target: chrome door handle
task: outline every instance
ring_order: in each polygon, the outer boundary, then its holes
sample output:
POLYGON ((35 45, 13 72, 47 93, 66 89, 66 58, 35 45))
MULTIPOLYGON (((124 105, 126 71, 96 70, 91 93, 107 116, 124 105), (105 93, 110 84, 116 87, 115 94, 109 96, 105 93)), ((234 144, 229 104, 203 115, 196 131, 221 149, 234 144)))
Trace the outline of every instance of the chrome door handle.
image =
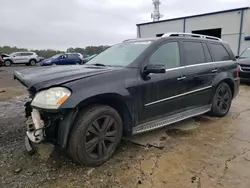
POLYGON ((215 73, 219 70, 216 68, 212 70, 212 73, 215 73))
POLYGON ((177 80, 178 81, 185 80, 186 78, 186 76, 180 76, 182 77, 178 77, 177 80))

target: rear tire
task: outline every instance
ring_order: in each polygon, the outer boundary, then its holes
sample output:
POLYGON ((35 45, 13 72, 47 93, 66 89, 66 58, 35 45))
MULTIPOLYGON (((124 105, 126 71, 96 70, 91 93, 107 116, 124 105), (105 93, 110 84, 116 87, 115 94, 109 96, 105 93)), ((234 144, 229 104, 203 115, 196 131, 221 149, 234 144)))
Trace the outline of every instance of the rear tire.
POLYGON ((35 61, 37 60, 30 60, 29 65, 34 66, 35 66, 37 62, 35 61))
POLYGON ((4 65, 8 67, 12 65, 12 62, 10 60, 6 60, 5 62, 4 60, 4 65))
POLYGON ((85 110, 80 111, 75 121, 73 129, 69 137, 68 149, 68 154, 72 157, 74 161, 83 165, 91 167, 99 166, 109 160, 112 156, 120 141, 122 137, 123 128, 122 127, 122 121, 120 116, 116 110, 108 106, 100 105, 96 105, 89 108, 85 110))
POLYGON ((224 117, 228 112, 230 110, 232 99, 232 92, 228 84, 224 82, 222 82, 216 89, 213 99, 212 103, 211 114, 214 116, 220 117, 224 117))

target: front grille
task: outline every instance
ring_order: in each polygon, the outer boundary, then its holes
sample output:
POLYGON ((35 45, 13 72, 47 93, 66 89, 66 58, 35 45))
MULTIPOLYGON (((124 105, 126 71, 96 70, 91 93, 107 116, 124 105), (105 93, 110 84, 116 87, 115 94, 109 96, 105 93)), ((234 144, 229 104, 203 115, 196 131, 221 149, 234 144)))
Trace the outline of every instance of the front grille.
POLYGON ((242 71, 250 72, 250 65, 240 65, 242 71))

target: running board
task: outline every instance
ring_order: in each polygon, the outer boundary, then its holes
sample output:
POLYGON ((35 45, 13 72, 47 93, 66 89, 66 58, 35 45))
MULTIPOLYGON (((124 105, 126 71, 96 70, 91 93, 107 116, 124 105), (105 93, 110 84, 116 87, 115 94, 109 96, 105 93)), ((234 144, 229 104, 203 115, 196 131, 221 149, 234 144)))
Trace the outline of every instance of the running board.
POLYGON ((176 114, 166 117, 155 120, 141 124, 133 128, 132 134, 134 135, 137 134, 142 133, 159 128, 175 123, 195 116, 201 115, 210 111, 211 109, 211 105, 206 105, 208 106, 205 106, 189 110, 176 114))

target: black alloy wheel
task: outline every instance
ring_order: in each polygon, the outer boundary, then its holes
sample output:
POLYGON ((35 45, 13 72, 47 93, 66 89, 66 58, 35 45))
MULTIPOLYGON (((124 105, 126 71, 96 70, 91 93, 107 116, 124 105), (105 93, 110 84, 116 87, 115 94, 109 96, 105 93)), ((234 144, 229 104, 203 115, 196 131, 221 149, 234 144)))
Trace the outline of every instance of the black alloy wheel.
POLYGON ((95 120, 94 121, 89 127, 85 136, 85 146, 86 152, 90 158, 97 159, 102 158, 110 152, 110 151, 113 147, 115 143, 117 134, 117 125, 116 121, 112 117, 108 115, 105 115, 95 120))
POLYGON ((119 114, 116 110, 109 106, 103 105, 94 105, 84 109, 79 112, 75 121, 74 126, 70 134, 67 148, 67 152, 70 157, 76 162, 86 166, 93 167, 98 166, 104 163, 110 159, 113 155, 116 149, 119 144, 122 137, 123 129, 122 120, 119 114))
POLYGON ((226 83, 222 83, 217 87, 213 100, 212 107, 212 111, 213 115, 220 117, 222 117, 226 115, 230 109, 232 100, 232 92, 228 84, 226 83))

